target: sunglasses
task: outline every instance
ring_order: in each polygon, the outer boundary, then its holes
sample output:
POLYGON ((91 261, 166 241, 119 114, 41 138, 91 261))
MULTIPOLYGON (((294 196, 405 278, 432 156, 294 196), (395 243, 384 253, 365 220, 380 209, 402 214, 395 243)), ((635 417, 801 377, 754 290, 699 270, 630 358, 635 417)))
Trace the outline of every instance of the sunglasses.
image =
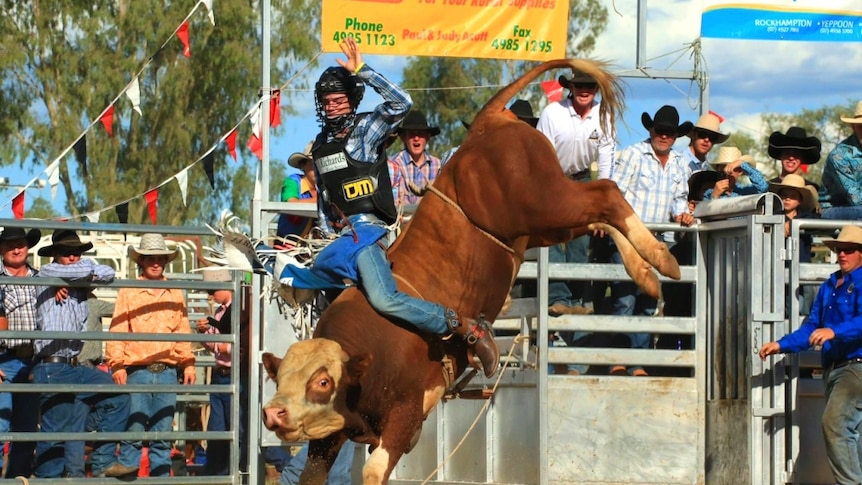
POLYGON ((720 135, 706 130, 699 129, 694 133, 698 139, 708 139, 712 144, 716 143, 720 135))
POLYGON ((853 247, 836 247, 834 250, 836 254, 842 254, 840 253, 848 254, 852 254, 857 252, 861 249, 860 248, 856 246, 851 246, 853 247))
POLYGON ((573 85, 576 89, 580 89, 587 90, 597 89, 597 83, 583 83, 575 82, 577 83, 573 83, 573 85))
POLYGON ((657 136, 677 137, 677 130, 673 128, 669 127, 654 127, 653 130, 657 136))

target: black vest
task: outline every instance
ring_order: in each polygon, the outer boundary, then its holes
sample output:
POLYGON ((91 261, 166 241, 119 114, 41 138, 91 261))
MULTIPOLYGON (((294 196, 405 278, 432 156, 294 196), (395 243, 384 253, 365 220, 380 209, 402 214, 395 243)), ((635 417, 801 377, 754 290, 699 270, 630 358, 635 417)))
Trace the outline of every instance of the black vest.
POLYGON ((332 221, 339 221, 342 217, 333 207, 337 207, 346 217, 358 214, 373 214, 388 224, 394 223, 397 216, 389 174, 387 161, 382 144, 378 148, 377 160, 372 163, 361 162, 351 158, 345 149, 345 142, 349 136, 326 143, 322 135, 315 144, 312 154, 318 177, 318 185, 323 189, 320 195, 327 217, 332 221))

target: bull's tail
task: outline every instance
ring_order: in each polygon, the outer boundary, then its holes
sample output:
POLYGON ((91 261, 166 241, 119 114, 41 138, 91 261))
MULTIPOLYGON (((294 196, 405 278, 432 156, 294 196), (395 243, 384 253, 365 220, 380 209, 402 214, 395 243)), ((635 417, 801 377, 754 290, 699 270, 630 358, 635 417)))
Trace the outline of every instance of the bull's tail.
POLYGON ((543 73, 551 69, 568 68, 585 74, 595 79, 599 87, 602 100, 599 112, 601 123, 613 132, 617 116, 621 115, 624 108, 622 85, 616 76, 607 71, 608 64, 605 62, 586 59, 561 59, 548 61, 537 66, 501 90, 488 101, 474 119, 473 125, 481 125, 488 117, 503 111, 510 100, 521 90, 543 73))

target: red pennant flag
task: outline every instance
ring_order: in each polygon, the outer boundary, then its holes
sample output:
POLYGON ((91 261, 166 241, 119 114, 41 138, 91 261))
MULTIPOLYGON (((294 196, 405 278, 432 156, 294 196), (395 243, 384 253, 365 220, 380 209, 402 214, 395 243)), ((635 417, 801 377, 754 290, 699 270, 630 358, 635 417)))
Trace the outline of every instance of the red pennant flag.
POLYGON ((280 125, 280 90, 275 90, 272 95, 270 102, 270 126, 274 128, 280 125))
POLYGON ((802 172, 803 173, 807 174, 809 166, 806 164, 800 164, 800 169, 802 172))
POLYGON ((262 140, 253 134, 252 134, 249 139, 247 146, 261 161, 263 157, 263 151, 262 140))
POLYGON ((559 84, 558 80, 552 80, 550 81, 545 81, 541 82, 541 86, 549 102, 557 102, 561 100, 563 95, 563 87, 559 84))
POLYGON ((187 20, 179 27, 177 31, 177 35, 183 44, 184 46, 183 53, 186 58, 190 57, 189 32, 189 26, 187 20))
POLYGON ((24 215, 25 191, 21 191, 12 201, 12 209, 15 219, 23 219, 24 215))
POLYGON ((237 133, 235 128, 228 135, 225 140, 227 144, 229 153, 235 161, 237 161, 236 142, 237 133))
POLYGON ((100 120, 104 127, 110 137, 112 137, 112 123, 113 119, 114 105, 110 105, 105 111, 100 118, 100 120))
POLYGON ((148 205, 150 219, 153 224, 157 224, 157 210, 158 192, 158 188, 157 188, 143 194, 148 205))
POLYGON ((721 123, 725 121, 725 120, 722 116, 715 112, 711 110, 709 110, 708 113, 718 118, 720 124, 721 123))

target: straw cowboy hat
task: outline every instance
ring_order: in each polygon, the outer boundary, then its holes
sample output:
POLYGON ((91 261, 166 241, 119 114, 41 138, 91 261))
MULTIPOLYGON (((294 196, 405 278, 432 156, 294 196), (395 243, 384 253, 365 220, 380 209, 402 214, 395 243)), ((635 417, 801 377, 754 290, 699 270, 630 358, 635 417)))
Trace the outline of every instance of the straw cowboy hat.
POLYGON ((83 243, 75 231, 71 230, 57 230, 52 236, 52 244, 41 248, 36 252, 40 256, 51 256, 55 249, 69 249, 78 251, 82 253, 94 248, 92 242, 83 243))
POLYGON ((729 138, 730 134, 720 132, 720 121, 718 117, 711 113, 707 113, 698 118, 688 136, 689 138, 694 139, 696 130, 704 130, 717 136, 716 137, 715 144, 720 144, 725 142, 729 138))
POLYGON ((517 99, 507 108, 520 119, 535 128, 538 122, 538 118, 534 116, 532 107, 528 101, 521 99, 517 99))
POLYGON ((569 90, 573 90, 575 84, 592 84, 597 86, 596 80, 592 77, 586 74, 582 73, 578 71, 573 71, 571 77, 567 78, 563 75, 559 76, 558 81, 561 86, 569 90))
POLYGON ((810 212, 814 209, 816 198, 811 187, 807 185, 803 177, 795 174, 787 174, 780 183, 769 182, 769 192, 779 193, 783 189, 791 189, 796 191, 800 195, 801 203, 800 201, 799 211, 804 212, 810 212))
POLYGON ((655 128, 668 128, 674 130, 677 137, 683 136, 691 131, 693 125, 689 120, 679 125, 679 114, 676 108, 668 105, 664 105, 656 112, 654 118, 649 116, 647 112, 642 113, 641 121, 644 127, 648 130, 655 128))
POLYGON ((737 147, 721 147, 716 158, 709 164, 715 167, 735 162, 741 160, 749 163, 750 164, 754 162, 753 156, 747 155, 743 155, 737 147))
POLYGON ((862 123, 862 101, 857 103, 854 115, 846 117, 842 116, 840 118, 843 122, 851 124, 857 124, 862 123))
POLYGON ((37 244, 41 237, 41 231, 35 228, 25 232, 24 228, 16 227, 6 227, 0 234, 0 243, 7 241, 10 241, 22 239, 26 239, 28 248, 31 248, 37 244))
POLYGON ((438 135, 440 132, 440 128, 436 126, 429 126, 425 114, 417 110, 411 110, 406 116, 399 127, 397 128, 396 132, 400 134, 406 132, 407 130, 420 131, 427 131, 431 137, 438 135))
POLYGON ((835 251, 836 247, 849 245, 851 244, 859 246, 862 246, 862 228, 854 225, 846 225, 841 230, 837 238, 835 239, 826 239, 821 241, 832 250, 835 251))
POLYGON ((790 149, 799 151, 802 155, 801 164, 813 164, 818 162, 820 158, 821 144, 818 138, 812 136, 808 136, 804 128, 793 126, 788 129, 786 135, 777 131, 772 133, 769 138, 768 154, 772 158, 778 160, 781 158, 781 151, 790 149))
POLYGON ((161 234, 155 233, 147 233, 142 236, 138 248, 131 246, 129 248, 129 257, 135 262, 139 264, 141 256, 167 256, 167 262, 173 261, 178 255, 178 249, 171 250, 167 248, 164 238, 161 234))
POLYGON ((312 139, 306 146, 302 153, 296 152, 290 155, 288 160, 288 164, 294 168, 301 169, 304 162, 312 160, 312 155, 311 151, 313 146, 314 141, 312 139))

